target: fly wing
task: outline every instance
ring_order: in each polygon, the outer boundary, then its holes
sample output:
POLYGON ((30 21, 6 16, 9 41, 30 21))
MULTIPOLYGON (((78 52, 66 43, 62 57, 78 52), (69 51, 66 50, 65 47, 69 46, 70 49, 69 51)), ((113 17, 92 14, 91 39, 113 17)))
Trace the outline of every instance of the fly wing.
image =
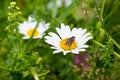
POLYGON ((70 46, 73 42, 75 39, 75 37, 73 36, 66 41, 66 45, 70 46))

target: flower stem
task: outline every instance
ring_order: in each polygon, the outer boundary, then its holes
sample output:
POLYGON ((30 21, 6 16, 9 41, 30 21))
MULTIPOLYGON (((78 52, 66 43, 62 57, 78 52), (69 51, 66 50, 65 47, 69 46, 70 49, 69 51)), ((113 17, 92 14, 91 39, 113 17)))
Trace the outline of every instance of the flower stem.
POLYGON ((110 40, 120 49, 120 45, 110 36, 109 35, 110 40))
POLYGON ((116 52, 114 51, 113 53, 120 58, 120 55, 116 52))
POLYGON ((29 68, 31 69, 31 72, 35 80, 39 80, 39 79, 38 75, 33 67, 29 68))
POLYGON ((39 75, 35 74, 33 76, 35 80, 39 80, 38 76, 39 75))
POLYGON ((67 60, 65 68, 61 73, 59 76, 62 77, 69 71, 69 56, 67 56, 67 60))
POLYGON ((106 47, 104 45, 95 40, 93 40, 94 43, 103 48, 106 47))
MULTIPOLYGON (((105 46, 97 41, 95 40, 93 40, 94 43, 103 48, 105 48, 105 46)), ((115 55, 120 58, 120 56, 117 52, 113 51, 114 55, 115 55)))

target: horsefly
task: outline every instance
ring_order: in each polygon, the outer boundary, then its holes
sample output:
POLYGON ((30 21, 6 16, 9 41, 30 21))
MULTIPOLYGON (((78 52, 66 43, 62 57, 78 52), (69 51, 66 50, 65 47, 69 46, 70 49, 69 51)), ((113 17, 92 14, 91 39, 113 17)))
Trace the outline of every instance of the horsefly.
POLYGON ((69 38, 68 39, 66 42, 67 47, 68 46, 72 46, 71 45, 75 39, 75 36, 73 36, 69 38))

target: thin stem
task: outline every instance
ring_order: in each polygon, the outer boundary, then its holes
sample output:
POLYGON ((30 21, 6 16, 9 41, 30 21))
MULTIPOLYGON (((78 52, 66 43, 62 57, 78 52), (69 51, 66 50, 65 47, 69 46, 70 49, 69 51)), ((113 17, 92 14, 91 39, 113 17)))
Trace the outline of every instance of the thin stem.
MULTIPOLYGON (((103 48, 105 48, 105 46, 97 41, 95 40, 93 40, 94 43, 103 48)), ((114 55, 115 55, 120 58, 120 56, 117 52, 113 51, 114 55)))
POLYGON ((11 71, 11 70, 2 66, 0 66, 0 69, 7 70, 7 71, 11 71))
POLYGON ((114 44, 120 49, 120 45, 110 36, 109 37, 114 44))
POLYGON ((38 75, 34 73, 34 75, 33 76, 35 80, 39 80, 38 75))
POLYGON ((120 55, 116 52, 114 51, 113 53, 118 57, 120 58, 120 55))
POLYGON ((61 74, 58 76, 63 77, 68 70, 69 66, 69 56, 67 56, 67 62, 65 68, 61 73, 61 74))
POLYGON ((27 43, 27 44, 24 48, 24 50, 25 52, 31 42, 33 38, 32 38, 34 34, 34 33, 37 28, 39 24, 39 23, 38 21, 33 32, 30 38, 27 43))
POLYGON ((103 15, 104 8, 106 1, 107 0, 103 0, 102 9, 100 16, 102 17, 103 15))
POLYGON ((33 67, 29 68, 31 69, 31 72, 35 80, 39 80, 39 79, 38 75, 33 67))
POLYGON ((93 40, 94 43, 103 48, 106 47, 104 45, 95 40, 93 40))

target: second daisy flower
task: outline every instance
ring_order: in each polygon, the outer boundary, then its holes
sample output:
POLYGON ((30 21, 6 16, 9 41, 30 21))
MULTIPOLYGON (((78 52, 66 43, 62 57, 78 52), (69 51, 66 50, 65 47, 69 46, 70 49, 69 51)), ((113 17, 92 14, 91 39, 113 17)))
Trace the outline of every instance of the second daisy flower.
POLYGON ((20 23, 18 27, 19 33, 24 34, 24 35, 23 39, 29 39, 31 37, 35 39, 36 38, 42 38, 42 37, 44 33, 49 27, 49 23, 46 24, 43 22, 38 23, 38 25, 36 28, 37 22, 38 21, 34 21, 33 22, 34 18, 30 17, 29 16, 28 21, 24 21, 23 23, 20 23))

